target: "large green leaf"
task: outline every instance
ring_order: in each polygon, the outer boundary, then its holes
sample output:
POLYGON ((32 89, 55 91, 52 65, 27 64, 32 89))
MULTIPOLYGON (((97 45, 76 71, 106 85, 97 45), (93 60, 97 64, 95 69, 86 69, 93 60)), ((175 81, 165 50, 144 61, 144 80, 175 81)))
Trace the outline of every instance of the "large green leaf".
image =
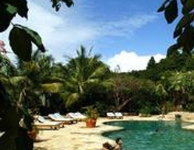
POLYGON ((73 105, 78 102, 81 95, 78 93, 71 93, 66 100, 66 103, 65 104, 67 108, 73 105))
POLYGON ((14 26, 10 32, 9 37, 9 39, 10 45, 15 54, 21 59, 25 61, 29 61, 31 60, 32 46, 31 40, 25 30, 23 30, 23 29, 16 26, 14 26))
POLYGON ((42 42, 42 40, 39 34, 36 32, 26 27, 19 25, 20 26, 21 26, 23 30, 25 30, 29 37, 32 42, 43 52, 45 52, 46 51, 44 46, 42 42))
POLYGON ((74 3, 73 4, 73 0, 51 0, 52 4, 52 7, 55 8, 56 12, 57 10, 58 12, 61 7, 61 4, 64 2, 65 3, 67 7, 71 7, 74 3))
POLYGON ((6 4, 2 2, 0 2, 0 32, 2 32, 6 30, 9 26, 12 19, 14 17, 17 12, 17 11, 16 7, 12 6, 13 5, 6 4))
POLYGON ((73 0, 63 0, 66 4, 67 7, 71 7, 74 3, 73 4, 73 0))
POLYGON ((182 44, 183 50, 183 51, 189 54, 191 54, 189 53, 193 50, 194 46, 194 41, 193 43, 194 39, 194 28, 191 26, 187 26, 189 27, 186 27, 184 31, 181 35, 177 40, 177 44, 178 42, 181 46, 182 44))
POLYGON ((9 4, 6 4, 6 11, 11 14, 15 14, 17 11, 17 7, 14 6, 9 4))
POLYGON ((26 0, 19 0, 18 4, 17 2, 18 6, 17 4, 18 12, 18 14, 22 17, 23 17, 27 18, 28 14, 27 0, 26 2, 26 0))
POLYGON ((181 35, 184 27, 188 25, 193 21, 194 17, 194 15, 192 14, 187 14, 185 15, 184 15, 178 23, 175 29, 174 34, 174 38, 175 38, 180 35, 181 35))
POLYGON ((166 4, 171 0, 166 0, 157 11, 157 12, 161 12, 165 10, 166 6, 166 4))
POLYGON ((168 23, 172 23, 176 18, 178 15, 178 13, 177 0, 172 0, 166 8, 165 11, 165 17, 168 23))
POLYGON ((27 19, 28 9, 27 4, 27 0, 1 0, 2 2, 3 3, 9 7, 11 6, 16 8, 16 13, 17 13, 22 17, 26 17, 27 19))

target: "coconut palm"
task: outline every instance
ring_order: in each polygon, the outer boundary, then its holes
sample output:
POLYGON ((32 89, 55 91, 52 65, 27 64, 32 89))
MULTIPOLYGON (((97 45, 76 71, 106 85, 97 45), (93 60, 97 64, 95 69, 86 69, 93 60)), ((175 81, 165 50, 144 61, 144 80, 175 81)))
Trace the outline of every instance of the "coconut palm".
POLYGON ((75 51, 77 52, 77 56, 76 58, 72 58, 68 57, 68 62, 65 67, 64 65, 65 76, 64 74, 65 82, 65 90, 63 94, 63 96, 65 100, 66 107, 69 107, 75 105, 75 104, 85 100, 84 95, 88 92, 88 88, 96 84, 107 87, 112 85, 112 83, 110 79, 109 78, 109 69, 105 64, 100 61, 100 55, 97 55, 91 56, 91 50, 87 53, 86 48, 82 46, 81 45, 80 50, 75 51))

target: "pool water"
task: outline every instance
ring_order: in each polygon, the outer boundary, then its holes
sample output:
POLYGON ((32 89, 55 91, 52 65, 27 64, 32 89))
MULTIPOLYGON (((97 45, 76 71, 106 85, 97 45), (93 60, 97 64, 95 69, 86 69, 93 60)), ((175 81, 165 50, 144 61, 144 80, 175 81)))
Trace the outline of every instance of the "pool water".
POLYGON ((194 149, 194 132, 192 131, 185 130, 181 129, 181 126, 187 125, 185 124, 172 121, 127 121, 123 122, 114 122, 106 123, 111 125, 124 127, 124 130, 111 132, 104 133, 103 135, 112 139, 116 139, 117 137, 121 137, 123 142, 123 149, 126 150, 189 150, 194 149))

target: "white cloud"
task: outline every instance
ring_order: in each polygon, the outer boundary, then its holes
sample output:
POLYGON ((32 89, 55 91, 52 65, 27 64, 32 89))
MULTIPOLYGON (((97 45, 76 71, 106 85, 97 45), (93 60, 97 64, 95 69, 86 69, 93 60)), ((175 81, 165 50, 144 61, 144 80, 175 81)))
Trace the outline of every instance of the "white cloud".
POLYGON ((138 15, 129 16, 131 17, 127 16, 126 17, 121 19, 122 20, 116 20, 109 22, 103 22, 99 24, 98 25, 99 30, 98 28, 100 34, 106 36, 124 36, 122 37, 130 36, 138 29, 147 24, 155 20, 158 17, 154 14, 149 14, 151 15, 145 14, 136 14, 138 15))
MULTIPOLYGON (((60 10, 60 12, 51 11, 51 3, 43 3, 47 6, 40 5, 34 1, 30 0, 28 5, 29 5, 28 21, 24 18, 16 17, 13 21, 13 23, 21 24, 30 28, 38 32, 42 38, 43 42, 48 50, 47 54, 52 54, 56 61, 64 61, 64 55, 72 56, 75 55, 75 50, 82 44, 87 47, 88 46, 93 46, 99 39, 103 39, 105 37, 111 38, 115 36, 120 36, 124 37, 129 36, 135 32, 139 28, 140 28, 157 18, 155 14, 149 15, 145 14, 130 16, 126 16, 123 18, 114 18, 114 20, 108 21, 109 22, 100 20, 96 21, 95 19, 87 19, 90 18, 95 18, 91 12, 87 12, 87 9, 85 9, 84 2, 82 5, 80 2, 76 8, 65 8, 65 10, 60 10), (50 10, 46 8, 49 6, 50 10)), ((0 39, 5 41, 6 45, 6 50, 11 51, 8 45, 8 30, 6 32, 0 35, 0 39)), ((103 52, 99 52, 103 55, 103 52)), ((35 1, 38 2, 38 0, 35 1)), ((144 59, 144 57, 141 58, 144 59)))
POLYGON ((119 66, 120 71, 122 72, 126 72, 134 70, 142 70, 146 69, 148 61, 150 60, 151 56, 153 56, 156 62, 158 62, 166 56, 159 54, 152 55, 140 56, 134 52, 130 51, 129 52, 125 51, 121 51, 120 54, 117 54, 111 58, 106 62, 110 67, 110 68, 113 72, 119 66))
MULTIPOLYGON (((78 17, 76 13, 69 14, 71 13, 65 10, 67 14, 59 14, 62 12, 57 12, 51 11, 31 1, 29 1, 28 5, 29 9, 28 16, 29 19, 27 20, 18 16, 14 18, 12 22, 16 24, 20 24, 28 27, 38 32, 41 37, 43 42, 45 46, 48 51, 47 53, 53 55, 57 62, 58 61, 64 61, 64 55, 70 55, 70 56, 74 55, 75 49, 79 47, 84 42, 95 38, 94 34, 95 34, 91 27, 84 26, 81 22, 77 22, 79 21, 79 15, 78 17)), ((11 31, 12 26, 10 26, 8 30, 2 34, 0 34, 0 39, 6 42, 6 49, 11 52, 11 50, 8 43, 8 36, 10 29, 11 31)), ((13 59, 13 54, 12 52, 11 55, 9 54, 13 59)), ((50 4, 49 7, 51 7, 50 4)))

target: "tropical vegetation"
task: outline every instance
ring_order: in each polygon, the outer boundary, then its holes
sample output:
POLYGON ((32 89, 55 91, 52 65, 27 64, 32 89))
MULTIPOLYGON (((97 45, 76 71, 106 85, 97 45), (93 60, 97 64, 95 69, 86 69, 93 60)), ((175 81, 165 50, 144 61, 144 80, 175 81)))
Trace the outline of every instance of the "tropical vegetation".
MULTIPOLYGON (((133 71, 126 73, 110 71, 108 66, 100 60, 100 55, 91 55, 91 50, 87 51, 83 45, 77 51, 77 55, 75 58, 67 57, 67 64, 56 63, 52 56, 48 56, 40 52, 46 52, 43 44, 41 38, 37 32, 22 25, 16 24, 11 20, 17 15, 23 17, 28 18, 28 9, 27 0, 1 0, 0 5, 0 32, 5 32, 10 25, 12 28, 9 35, 10 45, 13 51, 18 57, 17 63, 13 65, 6 55, 0 55, 0 131, 5 133, 0 138, 0 148, 4 150, 33 150, 33 142, 27 134, 27 131, 31 131, 33 121, 32 114, 39 113, 44 115, 57 111, 63 113, 70 111, 83 111, 91 105, 98 111, 102 117, 108 111, 117 111, 126 112, 132 114, 158 114, 176 110, 194 111, 194 55, 193 50, 194 44, 193 40, 194 36, 193 28, 194 4, 193 0, 180 0, 180 4, 182 11, 182 15, 175 29, 173 37, 178 41, 167 50, 167 57, 158 63, 151 57, 146 69, 141 71, 133 71), (37 51, 33 51, 33 44, 37 47, 37 51)), ((178 16, 178 0, 166 0, 157 12, 164 12, 167 23, 172 23, 178 16)), ((73 5, 73 0, 51 0, 52 7, 58 12, 63 2, 68 7, 73 5)), ((5 49, 1 49, 1 53, 6 53, 5 49)))

